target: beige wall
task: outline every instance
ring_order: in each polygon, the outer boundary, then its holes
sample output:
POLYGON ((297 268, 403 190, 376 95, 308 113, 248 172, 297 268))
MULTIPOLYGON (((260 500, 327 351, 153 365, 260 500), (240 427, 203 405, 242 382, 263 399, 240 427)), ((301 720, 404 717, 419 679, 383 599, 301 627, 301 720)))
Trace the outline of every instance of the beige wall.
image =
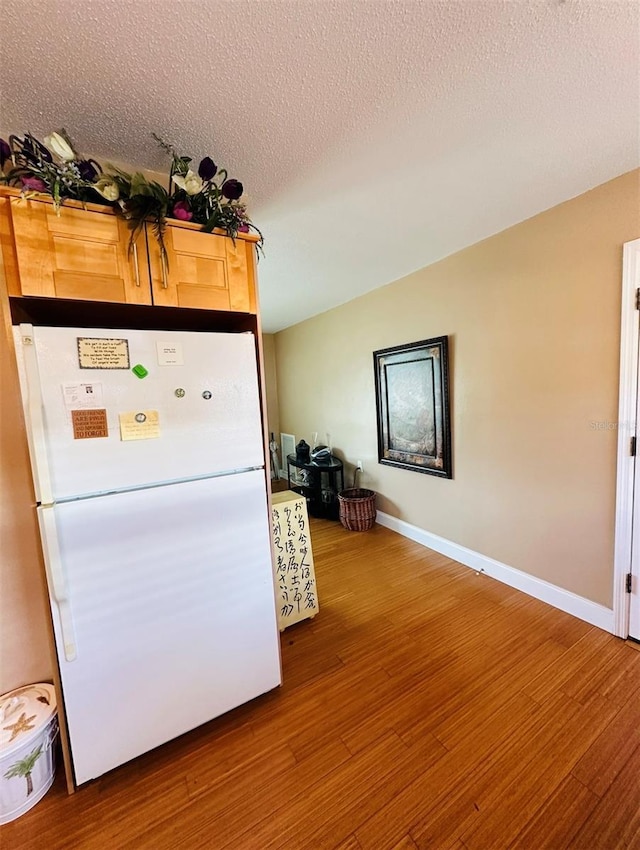
POLYGON ((333 444, 349 461, 364 460, 362 484, 379 492, 378 508, 412 524, 609 607, 612 603, 613 549, 617 430, 600 430, 593 424, 615 422, 617 415, 622 244, 640 236, 640 171, 622 176, 403 279, 282 332, 275 336, 281 428, 309 441, 312 430, 330 431, 333 444), (378 464, 372 351, 445 334, 450 336, 454 479, 447 480, 378 464))
POLYGON ((275 337, 270 334, 262 334, 263 348, 264 376, 269 438, 273 432, 278 449, 278 466, 282 467, 282 460, 280 456, 280 431, 278 390, 275 345, 275 337))
POLYGON ((275 346, 275 339, 273 334, 262 334, 263 345, 264 371, 268 427, 270 433, 273 432, 277 441, 279 442, 279 407, 277 377, 275 346))
POLYGON ((0 331, 0 372, 2 400, 0 420, 0 694, 27 683, 53 679, 53 673, 48 631, 49 615, 45 593, 37 526, 27 447, 20 404, 12 341, 9 337, 8 320, 6 316, 0 331))

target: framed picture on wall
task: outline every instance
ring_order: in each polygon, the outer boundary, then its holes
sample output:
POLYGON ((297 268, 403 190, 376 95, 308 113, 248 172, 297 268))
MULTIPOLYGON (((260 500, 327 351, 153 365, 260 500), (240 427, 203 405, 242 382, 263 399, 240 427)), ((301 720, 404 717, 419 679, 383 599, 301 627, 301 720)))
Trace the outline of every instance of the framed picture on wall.
POLYGON ((452 478, 448 366, 448 336, 443 336, 373 352, 375 376, 378 444, 378 458, 380 463, 447 478, 452 478))

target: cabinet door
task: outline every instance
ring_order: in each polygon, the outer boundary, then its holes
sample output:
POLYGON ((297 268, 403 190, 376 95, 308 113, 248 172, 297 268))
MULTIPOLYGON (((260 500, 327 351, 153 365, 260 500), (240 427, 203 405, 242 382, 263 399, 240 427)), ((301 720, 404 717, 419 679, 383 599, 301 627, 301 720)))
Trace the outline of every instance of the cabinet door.
POLYGON ((254 249, 252 243, 214 234, 207 234, 200 231, 168 225, 164 236, 167 253, 167 263, 162 261, 159 247, 150 227, 146 230, 150 263, 153 301, 156 305, 254 313, 256 309, 252 253, 254 249))
POLYGON ((126 222, 114 215, 62 206, 58 215, 52 204, 35 201, 11 201, 11 212, 22 295, 40 296, 112 302, 150 304, 151 300, 146 243, 143 235, 138 240, 134 251, 129 252, 129 232, 126 222))
POLYGON ((0 197, 0 267, 0 273, 4 272, 7 294, 11 296, 19 296, 21 292, 15 247, 15 242, 11 217, 11 200, 6 197, 0 197))

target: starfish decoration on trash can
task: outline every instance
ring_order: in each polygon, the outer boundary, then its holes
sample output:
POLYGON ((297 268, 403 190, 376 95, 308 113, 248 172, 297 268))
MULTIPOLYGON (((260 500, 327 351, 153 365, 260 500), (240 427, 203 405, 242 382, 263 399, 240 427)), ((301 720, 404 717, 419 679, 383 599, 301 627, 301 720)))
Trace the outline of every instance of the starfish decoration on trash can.
POLYGON ((26 712, 23 712, 15 723, 3 727, 3 729, 12 731, 10 742, 14 740, 21 732, 35 728, 35 725, 31 722, 36 719, 36 715, 33 715, 27 718, 26 712))

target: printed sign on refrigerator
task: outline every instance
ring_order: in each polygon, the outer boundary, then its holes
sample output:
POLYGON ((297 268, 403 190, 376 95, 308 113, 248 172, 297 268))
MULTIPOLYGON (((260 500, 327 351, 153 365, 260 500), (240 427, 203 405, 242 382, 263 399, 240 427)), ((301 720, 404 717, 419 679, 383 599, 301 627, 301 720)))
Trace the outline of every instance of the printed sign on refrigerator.
POLYGON ((108 436, 107 413, 106 409, 75 409, 70 411, 72 420, 73 434, 75 440, 82 439, 103 438, 108 436))
POLYGON ((95 338, 77 337, 79 368, 84 369, 129 369, 130 365, 128 340, 115 338, 95 338))

